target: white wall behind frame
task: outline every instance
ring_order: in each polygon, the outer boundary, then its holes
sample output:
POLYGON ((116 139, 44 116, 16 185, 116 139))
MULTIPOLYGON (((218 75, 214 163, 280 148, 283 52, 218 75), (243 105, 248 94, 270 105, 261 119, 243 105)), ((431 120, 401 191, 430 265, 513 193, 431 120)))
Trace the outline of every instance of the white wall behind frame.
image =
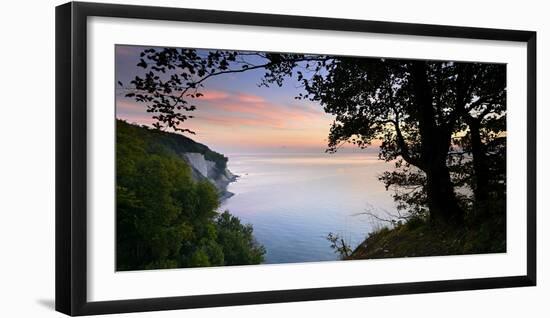
MULTIPOLYGON (((54 12, 53 7, 64 1, 9 1, 2 7, 0 60, 3 64, 0 80, 3 96, 2 110, 10 109, 20 116, 16 119, 3 115, 0 130, 2 153, 0 157, 0 209, 3 219, 0 223, 0 247, 2 251, 0 295, 2 302, 0 317, 63 317, 53 311, 54 283, 54 197, 54 12)), ((366 19, 538 30, 538 160, 543 164, 549 156, 547 139, 550 135, 549 114, 550 94, 544 88, 550 85, 550 69, 546 57, 550 55, 550 25, 547 18, 548 6, 545 1, 485 1, 473 0, 455 1, 403 0, 366 2, 347 0, 332 2, 281 0, 270 2, 239 0, 229 1, 214 0, 206 1, 192 0, 122 1, 112 0, 111 2, 203 8, 366 19)), ((550 173, 548 166, 538 164, 539 287, 354 299, 252 306, 116 315, 111 317, 239 317, 293 317, 300 316, 333 317, 364 315, 391 317, 490 317, 549 317, 548 296, 550 292, 550 282, 547 275, 550 235, 544 229, 550 228, 550 219, 545 213, 550 207, 548 192, 550 173)))

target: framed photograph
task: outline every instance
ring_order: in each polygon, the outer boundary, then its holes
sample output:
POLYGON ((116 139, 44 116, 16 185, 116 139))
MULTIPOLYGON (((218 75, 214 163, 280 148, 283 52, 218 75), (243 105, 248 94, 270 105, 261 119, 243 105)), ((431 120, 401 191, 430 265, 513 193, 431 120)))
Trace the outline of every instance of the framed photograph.
POLYGON ((525 31, 155 7, 70 2, 56 8, 56 310, 71 315, 84 315, 451 291, 536 285, 536 32, 525 31))

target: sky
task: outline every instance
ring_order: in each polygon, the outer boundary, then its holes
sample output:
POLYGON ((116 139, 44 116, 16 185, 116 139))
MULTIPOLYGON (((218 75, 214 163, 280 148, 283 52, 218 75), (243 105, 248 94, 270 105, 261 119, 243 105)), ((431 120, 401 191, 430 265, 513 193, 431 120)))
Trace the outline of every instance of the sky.
MULTIPOLYGON (((196 116, 184 122, 181 127, 195 131, 196 135, 184 134, 194 140, 208 146, 212 149, 224 153, 296 152, 324 152, 327 145, 327 139, 333 116, 325 113, 320 104, 306 100, 298 100, 294 98, 301 91, 295 79, 286 80, 283 86, 257 87, 265 71, 260 69, 240 73, 224 74, 213 77, 204 82, 204 87, 200 92, 205 95, 193 101, 198 108, 189 114, 196 116)), ((119 81, 126 86, 130 86, 129 82, 137 75, 143 74, 143 69, 137 66, 140 52, 148 47, 117 45, 115 50, 116 76, 115 84, 119 81)), ((146 105, 124 96, 126 92, 116 84, 116 117, 132 123, 151 125, 154 121, 150 113, 145 112, 146 105)))

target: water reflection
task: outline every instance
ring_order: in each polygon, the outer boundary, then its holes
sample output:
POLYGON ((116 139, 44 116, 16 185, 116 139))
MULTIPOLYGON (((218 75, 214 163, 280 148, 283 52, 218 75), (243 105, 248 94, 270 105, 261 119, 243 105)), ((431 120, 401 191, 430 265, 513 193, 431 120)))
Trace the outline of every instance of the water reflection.
POLYGON ((228 210, 245 222, 253 225, 256 238, 267 248, 266 263, 279 263, 336 260, 337 256, 330 247, 330 243, 326 239, 328 232, 340 233, 353 246, 359 244, 376 225, 372 217, 357 214, 366 210, 384 215, 385 211, 393 213, 396 208, 390 194, 377 178, 384 171, 392 169, 392 164, 377 160, 377 154, 322 154, 249 154, 229 155, 229 169, 240 176, 237 182, 231 184, 228 190, 236 194, 222 204, 221 209, 228 210))

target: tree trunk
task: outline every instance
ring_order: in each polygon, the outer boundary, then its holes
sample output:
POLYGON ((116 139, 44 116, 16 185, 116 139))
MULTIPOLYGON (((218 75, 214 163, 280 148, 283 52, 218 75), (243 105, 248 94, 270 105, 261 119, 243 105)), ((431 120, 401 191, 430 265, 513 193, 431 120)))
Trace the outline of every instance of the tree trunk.
POLYGON ((473 118, 469 120, 469 124, 471 139, 471 148, 475 180, 474 193, 476 203, 483 205, 488 198, 489 174, 487 160, 483 144, 481 140, 480 121, 473 118))
POLYGON ((463 224, 464 220, 464 214, 457 201, 453 185, 450 178, 450 174, 448 168, 445 163, 441 164, 435 164, 435 163, 426 170, 427 182, 426 188, 428 199, 428 205, 430 213, 430 218, 432 222, 459 225, 463 224))
POLYGON ((417 61, 412 64, 411 72, 415 94, 415 105, 418 110, 419 129, 421 142, 421 156, 422 164, 420 168, 426 173, 427 180, 426 189, 428 200, 428 206, 431 220, 448 224, 462 224, 464 220, 464 213, 458 204, 451 179, 450 173, 448 168, 446 162, 451 140, 451 131, 445 127, 438 126, 435 116, 433 101, 432 91, 428 81, 426 62, 421 61, 417 61))
POLYGON ((481 122, 483 115, 477 118, 470 115, 465 108, 466 100, 466 88, 472 80, 472 69, 463 64, 458 64, 458 70, 457 87, 456 92, 457 96, 456 105, 456 111, 461 114, 468 126, 470 131, 470 137, 474 180, 472 186, 474 194, 475 203, 475 207, 479 210, 484 208, 489 197, 489 180, 488 161, 485 147, 481 138, 481 122))

